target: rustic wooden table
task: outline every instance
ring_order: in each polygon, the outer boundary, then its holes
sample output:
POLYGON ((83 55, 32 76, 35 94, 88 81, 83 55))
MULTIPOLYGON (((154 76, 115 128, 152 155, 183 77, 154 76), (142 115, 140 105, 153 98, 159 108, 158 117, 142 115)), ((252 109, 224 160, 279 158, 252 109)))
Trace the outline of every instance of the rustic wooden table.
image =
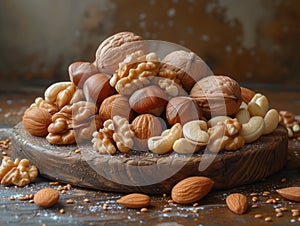
MULTIPOLYGON (((147 213, 134 209, 128 209, 115 203, 124 194, 110 193, 76 187, 67 187, 70 189, 64 189, 65 184, 51 185, 49 180, 39 177, 31 184, 22 188, 13 186, 0 186, 0 225, 117 225, 206 225, 295 225, 300 225, 300 216, 292 216, 292 209, 300 209, 300 204, 285 200, 276 193, 276 189, 291 186, 300 186, 300 142, 289 140, 289 158, 287 166, 275 175, 253 184, 246 185, 223 191, 213 191, 206 197, 198 202, 198 205, 181 205, 169 203, 170 195, 162 196, 152 196, 152 201, 147 213), (39 207, 27 200, 22 201, 18 199, 28 194, 33 194, 44 187, 51 187, 61 190, 59 202, 51 208, 45 209, 39 207), (228 210, 225 203, 226 195, 239 191, 247 196, 249 201, 249 208, 247 213, 243 215, 235 215, 228 210), (283 217, 276 217, 275 208, 286 207, 289 211, 283 213, 283 217), (276 199, 276 203, 269 204, 265 202, 271 198, 276 199), (252 200, 253 193, 257 193, 258 201, 252 200), (265 217, 272 217, 272 222, 265 222, 265 217), (262 214, 262 218, 255 219, 255 214, 262 214), (66 204, 69 199, 74 200, 74 204, 66 204), (16 200, 9 200, 13 196, 16 200), (62 208, 65 213, 60 213, 62 208), (264 193, 267 190, 270 194, 264 193)), ((0 91, 0 140, 10 139, 13 126, 20 121, 24 111, 32 102, 34 98, 42 94, 42 88, 33 89, 31 87, 19 89, 13 92, 7 88, 0 91)), ((300 89, 255 87, 255 91, 260 91, 268 96, 273 107, 288 110, 300 116, 300 89)), ((1 149, 3 155, 11 155, 12 149, 1 149)))

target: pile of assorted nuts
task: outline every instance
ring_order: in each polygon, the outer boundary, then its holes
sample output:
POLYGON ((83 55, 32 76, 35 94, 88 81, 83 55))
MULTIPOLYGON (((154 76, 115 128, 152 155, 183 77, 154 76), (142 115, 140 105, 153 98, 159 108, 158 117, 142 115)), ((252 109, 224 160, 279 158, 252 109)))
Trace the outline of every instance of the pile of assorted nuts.
POLYGON ((206 149, 212 152, 216 153, 222 150, 231 151, 237 150, 247 143, 255 142, 260 136, 272 133, 277 127, 279 120, 279 113, 274 109, 269 109, 269 102, 266 96, 252 91, 239 85, 235 80, 227 76, 213 75, 206 64, 196 54, 182 50, 176 50, 168 54, 161 60, 155 52, 150 52, 146 40, 132 32, 121 32, 110 37, 101 43, 96 53, 96 59, 94 63, 84 62, 75 62, 69 66, 69 73, 70 81, 56 83, 47 88, 43 97, 38 97, 32 105, 24 112, 23 123, 30 134, 37 136, 45 136, 49 144, 64 145, 90 141, 95 151, 102 154, 128 153, 132 150, 139 151, 149 151, 159 154, 165 154, 173 151, 182 154, 191 154, 206 149))

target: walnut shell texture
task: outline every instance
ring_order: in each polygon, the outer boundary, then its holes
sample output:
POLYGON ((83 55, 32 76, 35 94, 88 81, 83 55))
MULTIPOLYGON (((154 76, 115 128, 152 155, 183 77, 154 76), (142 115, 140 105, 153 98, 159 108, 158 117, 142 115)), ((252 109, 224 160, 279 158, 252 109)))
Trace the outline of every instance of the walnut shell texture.
POLYGON ((99 46, 96 52, 96 58, 95 63, 98 69, 101 71, 112 75, 118 68, 119 63, 123 61, 127 55, 143 48, 143 38, 131 32, 120 32, 105 39, 99 46))
POLYGON ((162 61, 162 65, 161 70, 168 69, 175 71, 178 73, 177 77, 186 91, 190 91, 191 89, 197 81, 206 76, 211 75, 213 74, 209 67, 207 65, 199 56, 192 52, 188 52, 183 50, 178 50, 180 51, 175 51, 165 56, 165 57, 162 61))
POLYGON ((239 84, 234 80, 227 76, 223 76, 209 76, 202 79, 195 84, 190 93, 190 97, 194 99, 198 104, 203 111, 205 117, 210 118, 213 116, 224 115, 229 115, 227 116, 233 115, 237 113, 242 102, 241 91, 239 84))
POLYGON ((30 134, 34 135, 35 136, 44 136, 48 134, 48 130, 47 129, 51 122, 52 122, 52 118, 51 114, 45 109, 43 108, 33 107, 29 107, 25 112, 23 118, 23 122, 24 126, 30 134))

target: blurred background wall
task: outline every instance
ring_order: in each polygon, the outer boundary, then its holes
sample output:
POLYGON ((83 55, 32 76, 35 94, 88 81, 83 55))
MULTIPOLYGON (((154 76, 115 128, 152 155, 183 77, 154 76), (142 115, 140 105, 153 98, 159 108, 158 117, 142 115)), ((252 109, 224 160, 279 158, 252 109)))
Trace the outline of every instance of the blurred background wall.
POLYGON ((216 74, 227 74, 241 82, 268 83, 280 86, 286 84, 298 87, 300 83, 299 69, 300 59, 299 49, 300 31, 300 1, 296 0, 84 0, 0 0, 0 84, 16 81, 33 84, 42 84, 51 81, 64 80, 68 79, 67 69, 69 64, 76 61, 94 61, 95 52, 99 44, 107 37, 119 31, 131 31, 140 35, 147 39, 158 39, 177 43, 190 49, 203 58, 216 74))

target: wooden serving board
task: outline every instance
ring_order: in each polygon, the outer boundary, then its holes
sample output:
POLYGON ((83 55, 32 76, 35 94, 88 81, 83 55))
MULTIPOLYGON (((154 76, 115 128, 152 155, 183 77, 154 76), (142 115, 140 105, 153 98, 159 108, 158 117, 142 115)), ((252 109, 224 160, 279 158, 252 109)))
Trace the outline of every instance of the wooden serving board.
POLYGON ((31 163, 37 166, 41 175, 52 180, 68 183, 78 186, 101 190, 129 193, 132 192, 139 192, 151 194, 157 194, 170 193, 171 189, 176 183, 184 178, 197 175, 209 177, 215 181, 214 189, 225 189, 244 184, 252 183, 267 177, 283 168, 286 164, 288 153, 288 139, 286 130, 279 126, 272 134, 265 136, 250 144, 244 145, 240 150, 233 152, 222 152, 217 155, 207 154, 196 154, 188 156, 173 153, 164 155, 159 155, 152 153, 145 152, 139 153, 133 151, 128 154, 119 154, 112 156, 99 154, 93 151, 91 144, 79 145, 58 146, 49 144, 45 138, 35 137, 29 134, 24 128, 21 122, 13 128, 13 138, 12 143, 14 152, 13 157, 25 158, 29 159, 31 163), (82 153, 75 153, 75 149, 80 149, 82 153))

